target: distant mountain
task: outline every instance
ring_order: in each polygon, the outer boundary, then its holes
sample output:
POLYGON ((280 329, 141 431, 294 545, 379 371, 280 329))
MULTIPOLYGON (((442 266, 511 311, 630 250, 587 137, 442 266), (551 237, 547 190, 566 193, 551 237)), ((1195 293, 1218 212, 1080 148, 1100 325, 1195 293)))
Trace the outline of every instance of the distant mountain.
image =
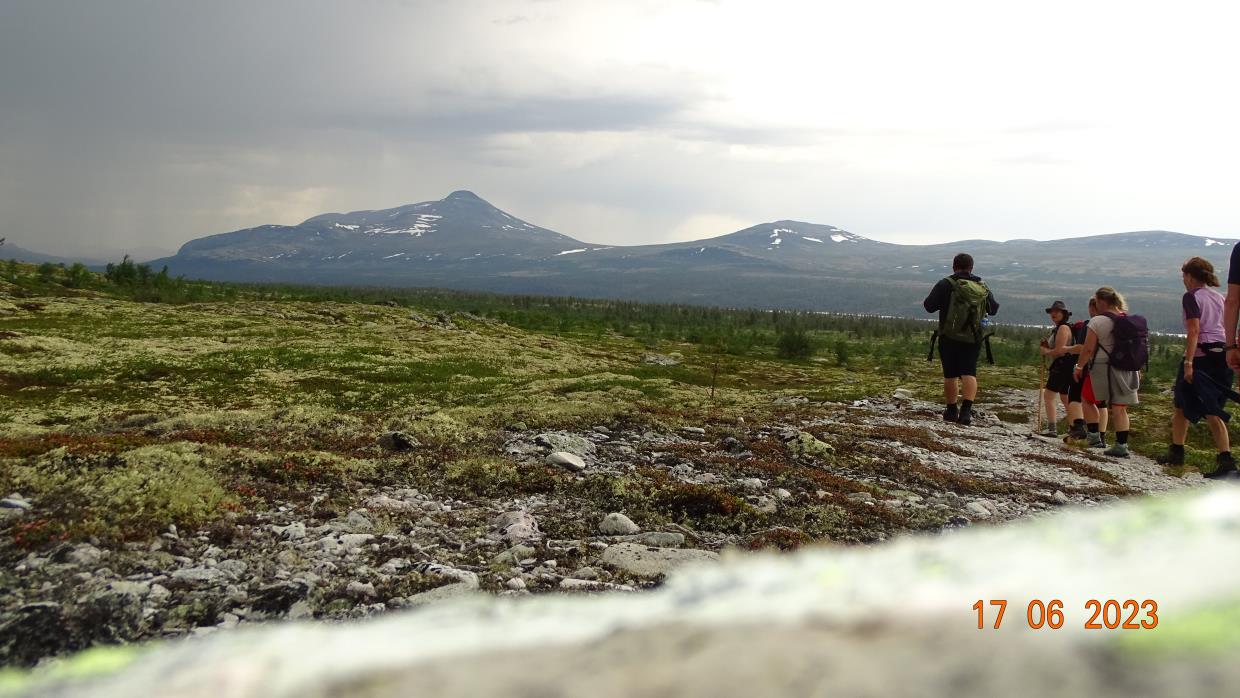
POLYGON ((1044 308, 1057 297, 1081 311, 1088 296, 1101 284, 1115 285, 1159 329, 1179 328, 1180 263, 1195 254, 1211 259, 1224 275, 1233 239, 1212 239, 1164 231, 1145 231, 1041 242, 972 240, 940 245, 899 245, 872 240, 833 226, 782 219, 706 240, 656 245, 614 246, 591 244, 520 220, 465 190, 442 199, 382 210, 324 214, 292 226, 267 225, 198 239, 185 244, 176 255, 150 262, 155 268, 166 263, 174 274, 221 280, 436 287, 526 293, 925 317, 920 302, 934 282, 950 273, 950 260, 958 250, 970 252, 1001 303, 999 319, 1011 322, 1044 323, 1044 308))
POLYGON ((76 262, 82 262, 88 265, 103 264, 100 260, 81 257, 69 257, 46 254, 32 251, 18 246, 11 240, 6 240, 0 247, 0 259, 4 260, 13 259, 24 262, 40 264, 46 262, 50 262, 54 264, 72 264, 76 262))

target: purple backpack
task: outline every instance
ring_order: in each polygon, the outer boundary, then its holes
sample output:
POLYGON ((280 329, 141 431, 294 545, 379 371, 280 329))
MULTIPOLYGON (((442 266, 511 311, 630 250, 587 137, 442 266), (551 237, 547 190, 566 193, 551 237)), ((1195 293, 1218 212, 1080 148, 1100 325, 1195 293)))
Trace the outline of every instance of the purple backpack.
POLYGON ((1107 312, 1102 314, 1112 319, 1114 345, 1112 351, 1107 352, 1110 366, 1120 370, 1141 371, 1148 365, 1148 328, 1146 319, 1139 315, 1127 315, 1107 312))

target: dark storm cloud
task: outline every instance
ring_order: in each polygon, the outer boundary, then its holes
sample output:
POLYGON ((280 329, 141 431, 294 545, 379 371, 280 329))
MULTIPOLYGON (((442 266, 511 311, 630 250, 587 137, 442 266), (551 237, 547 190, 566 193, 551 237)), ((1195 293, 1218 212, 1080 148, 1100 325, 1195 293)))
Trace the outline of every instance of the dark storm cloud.
POLYGON ((489 156, 472 150, 491 135, 539 132, 625 132, 666 128, 702 97, 679 76, 654 66, 641 76, 593 73, 579 79, 556 66, 545 72, 509 56, 493 32, 527 31, 514 3, 239 1, 181 2, 134 0, 95 3, 42 0, 0 4, 0 169, 0 232, 33 247, 61 250, 156 244, 174 246, 194 235, 260 223, 299 202, 346 199, 356 207, 358 189, 383 189, 372 166, 376 158, 416 161, 417 172, 403 177, 430 190, 402 196, 428 198, 444 186, 475 186, 456 163, 489 156), (460 172, 450 184, 429 176, 431 171, 460 172), (267 208, 250 200, 264 194, 272 199, 267 208))

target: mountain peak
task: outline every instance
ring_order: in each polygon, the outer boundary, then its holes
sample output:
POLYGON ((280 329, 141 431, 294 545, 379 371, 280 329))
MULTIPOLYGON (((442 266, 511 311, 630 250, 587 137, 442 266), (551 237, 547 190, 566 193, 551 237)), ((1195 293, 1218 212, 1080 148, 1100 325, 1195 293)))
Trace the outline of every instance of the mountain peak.
POLYGON ((451 201, 474 202, 486 203, 486 201, 471 191, 465 190, 458 190, 453 192, 443 199, 443 201, 451 201))

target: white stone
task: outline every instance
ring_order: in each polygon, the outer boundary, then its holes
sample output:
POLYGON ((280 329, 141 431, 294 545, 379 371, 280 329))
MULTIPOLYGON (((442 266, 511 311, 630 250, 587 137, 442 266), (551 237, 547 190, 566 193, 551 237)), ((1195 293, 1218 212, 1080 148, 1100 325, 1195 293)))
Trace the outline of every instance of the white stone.
POLYGON ((546 464, 557 466, 573 472, 579 472, 585 470, 587 466, 583 459, 575 454, 565 451, 557 451, 548 455, 545 460, 546 464))
POLYGON ((641 528, 628 517, 622 513, 613 512, 606 515, 599 525, 599 531, 605 535, 632 535, 640 532, 641 528))

